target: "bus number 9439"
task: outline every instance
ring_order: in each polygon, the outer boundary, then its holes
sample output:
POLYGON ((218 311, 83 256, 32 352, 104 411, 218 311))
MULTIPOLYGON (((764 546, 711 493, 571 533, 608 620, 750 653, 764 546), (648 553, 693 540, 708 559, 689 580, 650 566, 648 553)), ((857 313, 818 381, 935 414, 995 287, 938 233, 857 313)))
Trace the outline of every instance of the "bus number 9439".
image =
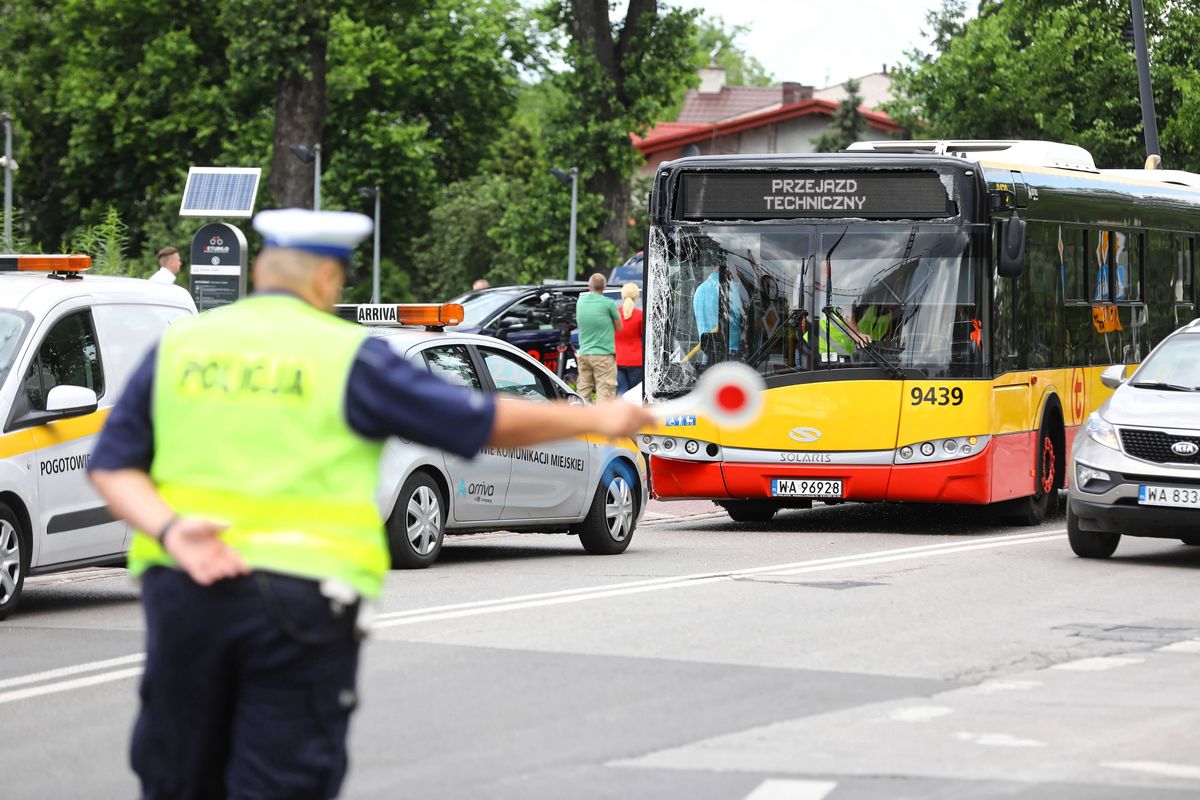
POLYGON ((910 391, 911 405, 916 406, 924 404, 929 404, 942 406, 951 405, 960 405, 963 401, 963 390, 959 387, 943 387, 929 387, 923 391, 920 387, 913 387, 910 391))

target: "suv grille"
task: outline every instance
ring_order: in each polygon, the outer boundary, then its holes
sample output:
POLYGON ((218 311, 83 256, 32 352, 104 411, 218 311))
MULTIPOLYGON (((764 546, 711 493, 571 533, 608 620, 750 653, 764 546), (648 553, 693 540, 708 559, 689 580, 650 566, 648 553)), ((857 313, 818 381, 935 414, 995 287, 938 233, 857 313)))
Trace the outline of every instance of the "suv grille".
POLYGON ((1200 448, 1200 436, 1183 436, 1160 431, 1120 428, 1119 434, 1124 450, 1133 457, 1156 463, 1200 464, 1200 449, 1194 455, 1181 455, 1171 450, 1172 445, 1181 442, 1189 442, 1200 448))

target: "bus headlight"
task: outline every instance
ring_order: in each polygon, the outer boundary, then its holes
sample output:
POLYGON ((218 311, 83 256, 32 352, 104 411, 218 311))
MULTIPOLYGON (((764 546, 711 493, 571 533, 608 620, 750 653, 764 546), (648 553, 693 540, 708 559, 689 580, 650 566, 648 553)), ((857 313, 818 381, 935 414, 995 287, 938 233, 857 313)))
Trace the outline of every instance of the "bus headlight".
POLYGON ((900 446, 895 452, 894 464, 924 464, 962 459, 982 451, 990 439, 990 435, 951 437, 922 442, 918 444, 900 446))
POLYGON ((656 455, 660 458, 666 458, 689 461, 721 461, 721 448, 714 443, 695 439, 682 439, 671 436, 651 435, 641 435, 640 440, 640 448, 642 452, 656 455))
POLYGON ((1094 441, 1106 447, 1120 451, 1120 446, 1115 427, 1102 418, 1098 412, 1093 412, 1087 419, 1085 428, 1087 436, 1094 441))

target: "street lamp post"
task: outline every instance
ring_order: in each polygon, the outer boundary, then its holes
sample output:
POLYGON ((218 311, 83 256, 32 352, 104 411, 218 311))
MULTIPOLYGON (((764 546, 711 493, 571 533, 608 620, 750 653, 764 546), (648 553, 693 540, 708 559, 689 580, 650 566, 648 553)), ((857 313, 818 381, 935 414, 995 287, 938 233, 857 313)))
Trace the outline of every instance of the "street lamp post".
POLYGON ((372 291, 371 302, 376 304, 380 303, 380 231, 381 209, 381 187, 377 185, 372 188, 363 187, 359 189, 360 194, 365 197, 374 199, 374 234, 373 241, 374 245, 373 256, 372 291))
POLYGON ((12 252, 12 174, 19 168, 12 155, 11 116, 5 111, 0 117, 4 130, 4 153, 0 160, 0 167, 4 172, 4 194, 3 198, 4 208, 4 247, 6 252, 12 252))
POLYGON ((304 163, 314 163, 315 172, 313 194, 313 210, 320 210, 321 196, 321 144, 317 143, 311 148, 300 145, 293 145, 289 146, 290 151, 304 163))
POLYGON ((1132 9, 1132 23, 1139 80, 1139 86, 1145 142, 1148 160, 1150 156, 1160 156, 1160 152, 1146 41, 1144 12, 1142 0, 1131 0, 1132 9))
POLYGON ((571 201, 569 244, 568 265, 568 281, 576 281, 576 233, 578 168, 573 166, 568 172, 558 168, 551 168, 551 173, 563 184, 571 183, 571 201))

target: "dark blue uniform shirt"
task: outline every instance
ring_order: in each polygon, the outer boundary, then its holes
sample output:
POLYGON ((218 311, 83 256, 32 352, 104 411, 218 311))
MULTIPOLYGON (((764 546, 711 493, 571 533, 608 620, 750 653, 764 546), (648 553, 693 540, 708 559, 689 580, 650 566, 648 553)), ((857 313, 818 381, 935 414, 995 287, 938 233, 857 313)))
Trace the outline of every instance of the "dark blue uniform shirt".
MULTIPOLYGON (((348 380, 344 405, 346 420, 351 429, 370 440, 398 436, 467 457, 474 456, 491 435, 496 405, 490 396, 449 384, 394 352, 384 340, 368 336, 357 353, 348 380)), ((157 350, 153 348, 138 367, 109 416, 90 461, 88 470, 113 470, 133 468, 149 473, 154 453, 152 402, 157 350)))

